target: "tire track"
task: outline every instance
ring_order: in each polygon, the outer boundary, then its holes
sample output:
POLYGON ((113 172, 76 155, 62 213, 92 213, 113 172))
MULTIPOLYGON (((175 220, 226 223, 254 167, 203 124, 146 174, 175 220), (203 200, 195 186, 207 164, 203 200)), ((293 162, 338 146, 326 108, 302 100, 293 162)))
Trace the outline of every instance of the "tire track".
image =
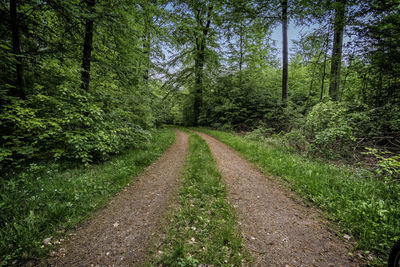
POLYGON ((289 191, 283 186, 262 174, 261 172, 226 145, 211 136, 197 132, 208 144, 224 180, 227 185, 228 194, 230 203, 235 207, 246 245, 252 254, 256 266, 359 266, 348 254, 352 246, 338 237, 329 228, 326 222, 320 218, 320 214, 317 210, 305 206, 299 201, 294 200, 295 195, 289 191))
POLYGON ((47 264, 53 266, 130 266, 141 265, 148 254, 148 248, 151 244, 152 237, 158 230, 161 219, 171 204, 171 200, 178 190, 178 178, 183 167, 188 149, 188 135, 176 129, 177 135, 175 143, 156 161, 151 165, 135 180, 134 184, 128 187, 118 194, 103 208, 98 211, 87 221, 71 234, 67 241, 54 253, 53 257, 49 258, 47 264))

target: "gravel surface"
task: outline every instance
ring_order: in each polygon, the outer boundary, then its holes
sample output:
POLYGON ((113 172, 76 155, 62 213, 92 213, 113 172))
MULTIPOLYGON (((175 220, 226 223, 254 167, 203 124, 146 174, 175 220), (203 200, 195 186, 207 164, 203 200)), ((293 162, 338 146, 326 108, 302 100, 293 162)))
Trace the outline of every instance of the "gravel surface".
POLYGON ((48 260, 47 264, 54 266, 130 266, 141 265, 146 258, 154 236, 158 232, 160 222, 178 191, 178 179, 185 160, 188 149, 188 135, 178 130, 176 141, 159 159, 146 169, 142 175, 135 179, 134 183, 112 198, 111 202, 97 212, 74 232, 70 233, 69 237, 53 254, 48 260))
POLYGON ((321 218, 321 212, 314 208, 305 206, 298 196, 290 191, 283 185, 264 175, 256 168, 223 143, 203 133, 198 133, 208 144, 227 187, 230 202, 236 209, 240 226, 242 230, 245 243, 252 255, 256 266, 325 266, 356 266, 360 264, 348 255, 352 248, 351 244, 337 236, 329 227, 326 221, 321 218))

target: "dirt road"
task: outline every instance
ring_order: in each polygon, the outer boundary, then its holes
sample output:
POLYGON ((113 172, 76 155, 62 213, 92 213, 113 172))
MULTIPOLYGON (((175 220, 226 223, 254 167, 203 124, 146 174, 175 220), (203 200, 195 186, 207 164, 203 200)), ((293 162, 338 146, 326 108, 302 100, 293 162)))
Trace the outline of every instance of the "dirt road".
POLYGON ((230 203, 235 207, 246 244, 255 260, 254 265, 260 266, 359 266, 348 254, 351 246, 335 235, 321 217, 318 210, 305 206, 301 201, 295 200, 295 195, 286 188, 270 178, 264 175, 256 168, 223 143, 203 133, 198 133, 208 144, 227 187, 230 203))
POLYGON ((70 237, 57 251, 54 256, 49 259, 47 264, 54 266, 136 266, 141 264, 147 255, 148 247, 151 243, 152 235, 157 232, 160 221, 171 203, 172 196, 177 192, 179 175, 184 164, 188 148, 188 135, 178 130, 176 140, 170 148, 139 177, 135 181, 133 185, 128 187, 113 198, 109 204, 97 212, 85 223, 72 233, 70 237))

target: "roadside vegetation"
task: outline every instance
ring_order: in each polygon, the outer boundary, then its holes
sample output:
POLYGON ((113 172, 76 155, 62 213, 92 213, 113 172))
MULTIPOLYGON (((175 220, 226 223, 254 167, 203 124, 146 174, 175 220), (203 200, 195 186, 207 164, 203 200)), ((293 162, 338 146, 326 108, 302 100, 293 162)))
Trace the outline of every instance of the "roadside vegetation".
POLYGON ((378 257, 372 260, 381 265, 386 260, 390 247, 399 236, 400 222, 400 184, 379 179, 371 172, 361 168, 340 167, 315 159, 307 158, 298 154, 292 153, 275 139, 254 140, 254 136, 249 135, 241 136, 225 132, 200 129, 206 133, 212 135, 241 153, 244 157, 258 166, 266 173, 281 177, 288 182, 290 188, 314 203, 325 211, 326 216, 336 225, 343 235, 347 234, 354 237, 357 242, 357 248, 363 250, 365 254, 378 257))
POLYGON ((155 131, 149 141, 129 150, 103 163, 86 167, 82 166, 66 170, 60 170, 60 164, 49 164, 43 165, 33 164, 27 169, 15 177, 0 180, 0 265, 15 264, 25 260, 43 256, 48 252, 49 245, 62 236, 64 232, 73 227, 107 202, 109 198, 126 186, 133 182, 132 177, 138 176, 142 171, 162 154, 175 140, 175 133, 173 129, 167 128, 155 131), (48 246, 43 243, 44 239, 48 239, 48 246))
POLYGON ((331 0, 305 1, 283 0, 260 1, 218 0, 180 1, 72 0, 24 1, 6 0, 0 6, 0 14, 3 19, 0 25, 0 193, 0 258, 3 264, 15 258, 24 259, 41 254, 41 240, 60 227, 68 227, 129 182, 131 173, 135 173, 148 164, 172 141, 172 131, 164 130, 153 139, 150 133, 164 123, 189 127, 202 127, 246 133, 247 138, 214 132, 266 171, 286 179, 294 189, 326 210, 342 229, 355 237, 360 247, 376 254, 382 259, 395 238, 400 236, 399 214, 400 172, 400 0, 369 0, 359 1, 331 0), (349 164, 360 169, 334 167, 325 161, 349 164), (299 32, 288 40, 288 32, 299 32), (283 39, 274 37, 279 30, 283 39))
POLYGON ((213 158, 205 141, 195 134, 190 133, 189 141, 190 153, 183 171, 183 183, 179 195, 179 205, 168 220, 163 239, 156 252, 157 255, 152 264, 168 266, 199 266, 199 264, 205 264, 219 266, 239 266, 250 263, 249 255, 243 246, 240 232, 238 228, 235 212, 226 199, 226 188, 217 169, 213 158))

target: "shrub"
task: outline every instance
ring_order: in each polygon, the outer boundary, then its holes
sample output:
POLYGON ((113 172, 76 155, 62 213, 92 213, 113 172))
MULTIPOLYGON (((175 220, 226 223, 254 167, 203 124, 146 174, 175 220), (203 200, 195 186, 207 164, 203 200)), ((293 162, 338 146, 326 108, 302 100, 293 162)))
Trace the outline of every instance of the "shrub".
POLYGON ((146 129, 152 128, 151 119, 143 116, 139 106, 133 109, 132 98, 127 97, 102 95, 95 92, 86 92, 77 88, 61 85, 57 87, 57 92, 44 94, 39 92, 31 95, 25 100, 10 98, 5 102, 0 113, 0 131, 2 135, 0 142, 0 170, 12 169, 37 160, 64 159, 82 162, 86 164, 102 160, 108 159, 111 154, 117 154, 127 148, 147 141, 151 135, 146 129))
POLYGON ((262 124, 252 131, 248 133, 247 133, 245 137, 249 139, 258 141, 262 141, 273 134, 275 129, 273 128, 268 128, 263 124, 262 124))
POLYGON ((330 158, 334 157, 343 156, 345 157, 349 155, 350 146, 355 140, 353 133, 353 129, 351 126, 347 117, 347 109, 340 103, 329 101, 329 102, 316 104, 308 115, 307 115, 304 129, 307 137, 312 140, 311 148, 313 152, 321 154, 330 158))
POLYGON ((400 155, 394 155, 391 153, 387 151, 378 151, 378 149, 374 148, 367 147, 368 152, 365 152, 365 154, 371 155, 375 157, 378 161, 378 164, 375 170, 376 174, 383 179, 387 181, 399 180, 400 182, 400 155))
POLYGON ((285 139, 287 144, 290 148, 294 148, 297 152, 303 153, 307 153, 308 152, 310 148, 310 144, 304 134, 301 130, 293 129, 293 130, 286 134, 285 135, 285 139))

